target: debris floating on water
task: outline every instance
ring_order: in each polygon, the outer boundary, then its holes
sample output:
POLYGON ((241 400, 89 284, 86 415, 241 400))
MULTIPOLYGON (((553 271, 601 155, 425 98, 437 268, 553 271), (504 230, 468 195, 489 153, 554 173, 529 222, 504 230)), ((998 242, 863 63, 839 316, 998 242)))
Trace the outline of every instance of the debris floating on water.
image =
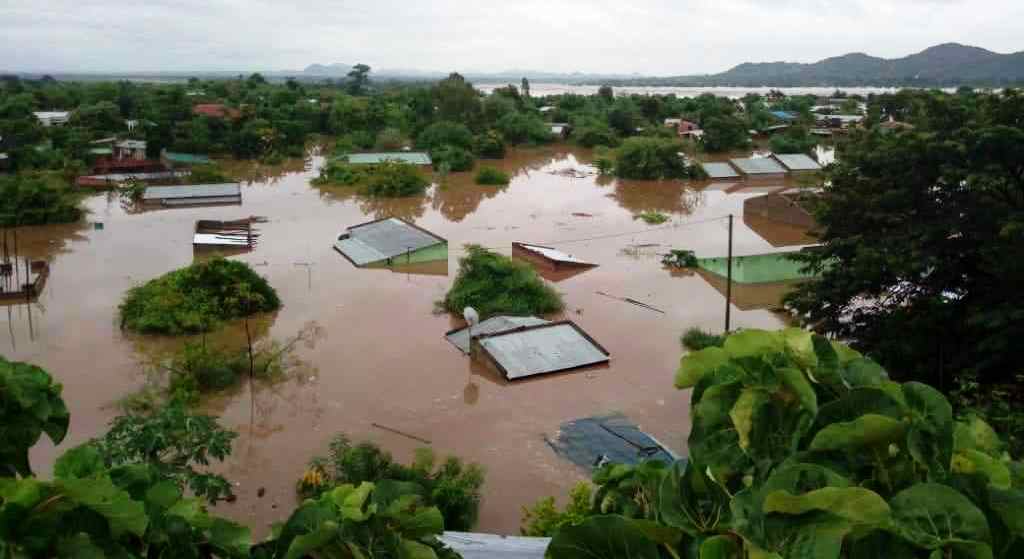
POLYGON ((626 297, 620 297, 609 294, 602 291, 597 291, 596 294, 635 305, 650 310, 663 314, 666 312, 662 310, 632 298, 626 297))

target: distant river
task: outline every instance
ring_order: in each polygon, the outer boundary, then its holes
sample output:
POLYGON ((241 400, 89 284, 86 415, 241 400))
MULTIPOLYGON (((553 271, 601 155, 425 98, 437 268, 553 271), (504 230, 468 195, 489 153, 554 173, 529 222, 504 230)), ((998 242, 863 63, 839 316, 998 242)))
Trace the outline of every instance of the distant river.
MULTIPOLYGON (((764 95, 774 88, 788 95, 806 95, 829 96, 839 89, 849 94, 868 95, 894 92, 902 88, 889 87, 767 87, 668 87, 622 86, 613 88, 617 94, 663 95, 674 94, 679 97, 694 97, 709 93, 720 97, 741 98, 750 93, 764 95)), ((596 94, 600 86, 586 85, 576 85, 553 83, 530 83, 531 94, 536 96, 555 95, 570 93, 585 95, 596 94)), ((474 85, 487 94, 496 88, 504 86, 508 83, 478 83, 474 85)))

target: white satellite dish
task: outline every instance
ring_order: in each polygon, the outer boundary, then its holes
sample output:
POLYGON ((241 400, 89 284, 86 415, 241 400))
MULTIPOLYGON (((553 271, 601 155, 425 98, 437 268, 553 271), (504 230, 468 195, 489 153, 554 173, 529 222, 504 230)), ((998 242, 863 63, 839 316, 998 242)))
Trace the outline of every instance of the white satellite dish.
POLYGON ((470 354, 472 349, 472 327, 479 323, 479 316, 476 310, 471 307, 465 307, 463 311, 463 316, 468 324, 468 336, 469 340, 470 354))

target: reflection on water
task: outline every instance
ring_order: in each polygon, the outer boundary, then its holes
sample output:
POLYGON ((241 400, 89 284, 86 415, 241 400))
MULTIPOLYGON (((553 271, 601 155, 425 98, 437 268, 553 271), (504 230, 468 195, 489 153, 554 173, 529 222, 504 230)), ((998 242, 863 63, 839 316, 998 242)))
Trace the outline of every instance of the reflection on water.
MULTIPOLYGON (((688 395, 670 388, 679 357, 678 335, 692 326, 719 331, 725 303, 716 287, 697 275, 673 277, 662 268, 659 255, 673 248, 694 250, 700 257, 724 256, 728 247, 723 215, 743 215, 743 201, 756 194, 707 189, 677 181, 643 183, 609 179, 589 173, 590 152, 560 145, 511 151, 505 160, 490 162, 514 177, 507 187, 476 186, 471 173, 451 174, 424 196, 395 200, 369 199, 346 189, 319 189, 310 185, 324 159, 292 160, 276 168, 241 163, 227 167, 254 181, 243 189, 243 205, 129 214, 115 200, 99 194, 86 200, 90 220, 104 223, 102 231, 83 224, 32 228, 18 238, 29 256, 51 260, 52 274, 30 317, 22 306, 0 315, 10 333, 3 355, 38 363, 62 382, 74 421, 65 448, 102 433, 114 412, 110 404, 146 385, 145 365, 184 342, 121 332, 116 308, 128 288, 195 261, 192 238, 196 219, 233 220, 255 215, 268 217, 255 250, 231 258, 249 263, 277 289, 284 308, 252 322, 262 339, 288 340, 312 321, 330 336, 314 347, 298 346, 294 355, 309 366, 286 383, 246 386, 212 400, 205 406, 242 434, 223 472, 239 483, 237 504, 219 506, 219 511, 252 525, 258 535, 292 509, 295 479, 337 431, 379 443, 401 460, 409 460, 418 443, 374 427, 375 423, 427 438, 438 452, 456 454, 488 468, 480 531, 517 533, 520 507, 546 495, 562 494, 585 474, 555 456, 540 437, 568 420, 620 411, 673 449, 685 453, 688 430, 688 395), (450 347, 443 335, 462 321, 432 312, 451 284, 463 244, 477 243, 509 254, 513 241, 548 245, 599 265, 585 273, 549 278, 566 301, 565 313, 612 353, 610 366, 512 384, 450 347), (333 250, 333 241, 346 227, 390 215, 405 218, 449 241, 449 260, 422 268, 385 271, 357 269, 333 250), (674 216, 665 226, 650 227, 633 219, 641 211, 657 211, 674 216), (598 291, 633 298, 665 311, 661 314, 598 295, 598 291)), ((737 219, 734 246, 741 255, 775 251, 770 238, 737 219)), ((781 319, 764 308, 733 308, 736 326, 777 328, 781 319)), ((212 335, 225 343, 238 343, 244 333, 237 322, 212 335)), ((31 456, 44 472, 58 451, 40 444, 31 456)))

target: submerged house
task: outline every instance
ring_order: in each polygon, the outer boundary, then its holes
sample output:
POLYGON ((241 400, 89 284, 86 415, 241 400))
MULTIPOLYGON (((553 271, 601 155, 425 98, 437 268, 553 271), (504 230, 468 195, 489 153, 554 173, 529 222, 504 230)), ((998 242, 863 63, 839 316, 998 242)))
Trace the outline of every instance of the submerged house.
POLYGON ((147 142, 140 140, 124 140, 114 144, 112 151, 114 158, 121 160, 129 160, 142 161, 146 159, 147 142))
POLYGON ((730 163, 746 177, 752 179, 780 179, 784 178, 787 172, 785 168, 772 158, 763 157, 761 158, 735 158, 730 160, 730 163))
POLYGON ((187 168, 196 165, 202 165, 211 164, 209 156, 184 153, 172 152, 164 150, 161 153, 160 160, 162 164, 169 168, 187 168))
POLYGON ((700 164, 710 180, 732 180, 740 178, 738 172, 729 164, 725 162, 704 162, 700 164))
POLYGON ((334 248, 355 266, 362 268, 383 268, 398 264, 416 264, 437 261, 448 261, 448 246, 446 240, 409 222, 391 217, 350 227, 335 241, 334 248))
POLYGON ((141 200, 143 207, 182 207, 208 205, 222 205, 241 204, 242 200, 240 184, 236 183, 172 186, 150 186, 144 192, 141 200))
POLYGON ((391 152, 369 153, 355 153, 344 156, 348 163, 355 165, 370 165, 379 164, 388 161, 405 163, 420 166, 429 166, 433 164, 430 155, 424 152, 410 152, 391 152))
POLYGON ((559 139, 564 139, 568 137, 571 132, 571 126, 567 123, 550 123, 550 130, 552 137, 559 139))
POLYGON ((34 115, 44 127, 61 126, 69 122, 71 113, 68 111, 39 111, 33 113, 34 115))
POLYGON ((822 168, 820 164, 808 155, 801 153, 795 154, 773 154, 771 157, 785 168, 788 172, 796 174, 819 172, 822 168))

